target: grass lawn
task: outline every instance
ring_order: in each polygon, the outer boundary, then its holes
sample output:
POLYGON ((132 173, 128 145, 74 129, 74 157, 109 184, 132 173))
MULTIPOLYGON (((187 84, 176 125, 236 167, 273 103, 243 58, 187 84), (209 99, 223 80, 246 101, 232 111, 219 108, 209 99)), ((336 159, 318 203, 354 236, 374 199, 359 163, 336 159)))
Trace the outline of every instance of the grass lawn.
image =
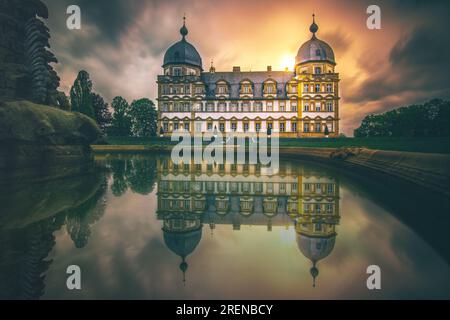
MULTIPOLYGON (((348 147, 364 147, 369 149, 388 150, 433 153, 441 153, 450 154, 450 137, 446 138, 308 138, 300 138, 296 139, 290 138, 280 139, 280 147, 327 147, 331 148, 348 147)), ((149 138, 123 137, 109 137, 106 139, 108 144, 113 145, 173 145, 177 142, 171 142, 170 139, 157 137, 149 138)))

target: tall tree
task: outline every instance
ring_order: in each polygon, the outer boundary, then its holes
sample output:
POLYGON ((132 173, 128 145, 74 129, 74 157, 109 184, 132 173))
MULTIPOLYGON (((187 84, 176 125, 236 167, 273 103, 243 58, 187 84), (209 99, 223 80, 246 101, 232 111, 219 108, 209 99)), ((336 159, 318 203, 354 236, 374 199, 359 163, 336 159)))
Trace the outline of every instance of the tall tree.
POLYGON ((93 110, 94 108, 95 118, 97 123, 104 133, 105 131, 106 133, 106 129, 110 126, 112 118, 111 114, 109 110, 108 104, 104 101, 103 97, 96 93, 93 93, 92 96, 93 110))
POLYGON ((130 111, 130 107, 127 101, 123 97, 119 96, 114 98, 111 104, 112 108, 113 108, 114 112, 112 119, 112 124, 109 133, 116 136, 131 136, 131 124, 130 111))
POLYGON ((78 112, 82 113, 94 119, 95 119, 95 115, 93 107, 92 96, 92 82, 89 75, 86 71, 83 70, 79 72, 77 77, 70 91, 70 95, 72 110, 78 112))
POLYGON ((139 137, 146 137, 155 136, 157 132, 157 113, 153 102, 147 98, 143 98, 138 100, 134 100, 131 105, 130 111, 132 126, 131 130, 133 135, 139 137))

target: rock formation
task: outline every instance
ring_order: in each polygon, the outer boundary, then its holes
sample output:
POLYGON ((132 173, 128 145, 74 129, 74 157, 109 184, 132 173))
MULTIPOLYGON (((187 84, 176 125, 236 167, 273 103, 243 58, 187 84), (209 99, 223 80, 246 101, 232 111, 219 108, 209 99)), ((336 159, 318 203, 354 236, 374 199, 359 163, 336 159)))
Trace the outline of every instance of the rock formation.
POLYGON ((62 160, 73 160, 75 164, 81 160, 93 158, 90 144, 97 140, 102 134, 95 122, 83 115, 64 111, 57 109, 70 110, 68 100, 64 93, 57 91, 60 79, 51 64, 58 61, 49 50, 50 32, 42 20, 48 18, 48 9, 41 0, 0 0, 0 162, 0 170, 6 168, 5 172, 10 173, 9 167, 19 168, 34 166, 47 167, 56 163, 60 164, 62 160))

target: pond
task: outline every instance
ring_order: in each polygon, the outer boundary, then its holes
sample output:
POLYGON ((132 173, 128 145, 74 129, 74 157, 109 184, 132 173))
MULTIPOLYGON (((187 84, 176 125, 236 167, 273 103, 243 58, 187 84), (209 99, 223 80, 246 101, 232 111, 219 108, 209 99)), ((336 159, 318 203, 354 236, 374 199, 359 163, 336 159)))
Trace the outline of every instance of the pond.
POLYGON ((175 165, 165 155, 103 155, 96 157, 95 165, 84 168, 74 175, 46 181, 17 181, 1 190, 2 212, 0 216, 0 298, 45 299, 369 299, 450 298, 450 282, 448 220, 433 221, 432 214, 442 209, 447 199, 421 201, 429 196, 395 186, 371 187, 367 181, 317 164, 287 160, 281 161, 279 172, 268 174, 263 167, 255 165, 175 165), (66 285, 67 267, 75 264, 81 269, 81 290, 69 290, 66 285), (381 273, 381 290, 369 290, 367 286, 367 268, 371 265, 379 266, 381 273))

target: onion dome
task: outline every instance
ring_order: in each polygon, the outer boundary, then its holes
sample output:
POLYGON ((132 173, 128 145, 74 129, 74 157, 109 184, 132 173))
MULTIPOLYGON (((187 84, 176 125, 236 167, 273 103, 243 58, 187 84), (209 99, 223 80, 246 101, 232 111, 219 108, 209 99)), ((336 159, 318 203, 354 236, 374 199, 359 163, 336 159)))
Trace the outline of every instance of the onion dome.
POLYGON ((321 61, 328 62, 334 65, 336 64, 333 50, 327 43, 317 38, 316 34, 319 28, 315 21, 315 15, 313 15, 313 22, 309 29, 312 34, 312 38, 303 44, 299 49, 296 58, 296 64, 301 64, 301 63, 321 61))
POLYGON ((202 60, 198 52, 195 47, 186 40, 186 36, 188 35, 188 30, 184 21, 182 26, 180 32, 182 39, 171 46, 166 52, 164 56, 164 62, 163 67, 170 64, 183 64, 193 66, 202 69, 202 60))

